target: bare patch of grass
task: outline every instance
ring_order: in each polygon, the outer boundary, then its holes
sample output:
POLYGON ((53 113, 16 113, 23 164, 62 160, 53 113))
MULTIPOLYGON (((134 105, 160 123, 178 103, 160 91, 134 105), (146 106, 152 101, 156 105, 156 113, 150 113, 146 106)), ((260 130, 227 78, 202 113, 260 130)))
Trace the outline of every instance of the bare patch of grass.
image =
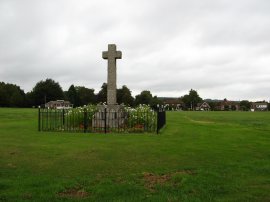
POLYGON ((163 185, 170 182, 173 176, 178 175, 195 175, 196 173, 194 171, 190 170, 180 170, 182 171, 177 171, 175 172, 162 175, 158 175, 151 173, 146 172, 144 173, 143 174, 145 184, 145 188, 151 192, 155 192, 155 186, 158 185, 163 185))
POLYGON ((6 165, 10 168, 16 168, 16 165, 12 164, 13 163, 9 163, 6 165))
POLYGON ((28 200, 32 199, 32 194, 30 193, 23 193, 22 195, 22 199, 28 200))
POLYGON ((157 184, 161 184, 160 185, 164 184, 170 180, 171 178, 171 176, 169 175, 156 175, 152 173, 146 173, 148 172, 144 173, 145 188, 152 192, 153 192, 156 190, 154 189, 157 184))
POLYGON ((89 193, 85 191, 80 187, 75 187, 67 189, 64 191, 60 192, 57 194, 59 197, 68 198, 85 198, 89 196, 89 193))

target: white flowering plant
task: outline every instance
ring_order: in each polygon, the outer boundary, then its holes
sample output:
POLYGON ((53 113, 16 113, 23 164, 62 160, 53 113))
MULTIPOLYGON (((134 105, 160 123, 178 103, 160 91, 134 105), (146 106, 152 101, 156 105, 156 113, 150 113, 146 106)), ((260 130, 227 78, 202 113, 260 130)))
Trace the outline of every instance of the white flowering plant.
POLYGON ((69 125, 69 127, 73 127, 75 129, 79 127, 80 128, 84 128, 84 113, 87 113, 87 120, 86 118, 87 124, 91 124, 92 119, 97 110, 97 106, 96 105, 88 104, 90 105, 86 105, 83 107, 76 107, 78 108, 69 109, 65 114, 65 125, 69 125), (70 126, 69 124, 70 122, 70 126))
POLYGON ((97 105, 86 105, 88 106, 79 107, 71 109, 58 110, 53 113, 46 113, 50 116, 48 120, 53 124, 49 124, 50 129, 53 127, 60 130, 75 131, 81 131, 86 129, 88 131, 97 130, 99 124, 100 125, 102 132, 106 123, 107 131, 112 131, 138 132, 150 132, 155 131, 157 122, 157 114, 150 106, 146 105, 140 105, 136 108, 126 107, 120 110, 118 115, 116 114, 112 116, 115 112, 108 110, 107 115, 99 111, 97 105), (55 113, 55 116, 51 115, 55 113))
POLYGON ((127 107, 124 108, 128 115, 126 121, 128 129, 129 128, 134 129, 137 131, 150 131, 155 130, 157 117, 156 114, 156 112, 148 105, 146 105, 142 104, 144 105, 139 105, 139 106, 135 108, 127 107))

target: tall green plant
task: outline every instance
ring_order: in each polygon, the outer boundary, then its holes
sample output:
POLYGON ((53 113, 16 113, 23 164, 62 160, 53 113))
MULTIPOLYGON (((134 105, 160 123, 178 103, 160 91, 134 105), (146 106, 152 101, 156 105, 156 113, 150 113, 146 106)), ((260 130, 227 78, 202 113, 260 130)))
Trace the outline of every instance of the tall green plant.
POLYGON ((139 105, 138 107, 134 108, 129 107, 125 107, 125 110, 128 114, 127 121, 128 127, 134 127, 139 129, 141 128, 142 130, 146 128, 150 130, 154 128, 156 125, 156 112, 148 105, 139 105))

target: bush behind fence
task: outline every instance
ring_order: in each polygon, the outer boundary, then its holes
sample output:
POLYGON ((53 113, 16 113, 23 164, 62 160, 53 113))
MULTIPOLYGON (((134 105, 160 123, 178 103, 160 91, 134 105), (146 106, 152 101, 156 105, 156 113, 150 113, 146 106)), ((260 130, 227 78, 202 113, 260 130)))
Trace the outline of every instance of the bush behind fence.
POLYGON ((86 106, 88 107, 69 109, 39 109, 38 118, 39 116, 38 127, 39 131, 63 131, 67 132, 102 133, 109 133, 114 132, 118 133, 122 132, 125 133, 154 132, 158 133, 161 128, 165 125, 166 121, 166 111, 155 111, 148 107, 142 106, 135 109, 126 107, 117 111, 106 109, 102 110, 98 110, 95 106, 86 106))

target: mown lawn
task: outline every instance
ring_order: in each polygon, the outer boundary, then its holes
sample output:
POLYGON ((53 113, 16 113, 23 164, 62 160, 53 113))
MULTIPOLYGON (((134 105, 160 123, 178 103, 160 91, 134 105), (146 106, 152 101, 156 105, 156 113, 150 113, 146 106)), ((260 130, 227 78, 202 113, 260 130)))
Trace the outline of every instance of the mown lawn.
POLYGON ((270 201, 270 113, 266 112, 259 113, 245 112, 167 112, 167 126, 159 135, 153 134, 93 134, 37 132, 37 109, 14 109, 0 108, 0 201, 270 201))

